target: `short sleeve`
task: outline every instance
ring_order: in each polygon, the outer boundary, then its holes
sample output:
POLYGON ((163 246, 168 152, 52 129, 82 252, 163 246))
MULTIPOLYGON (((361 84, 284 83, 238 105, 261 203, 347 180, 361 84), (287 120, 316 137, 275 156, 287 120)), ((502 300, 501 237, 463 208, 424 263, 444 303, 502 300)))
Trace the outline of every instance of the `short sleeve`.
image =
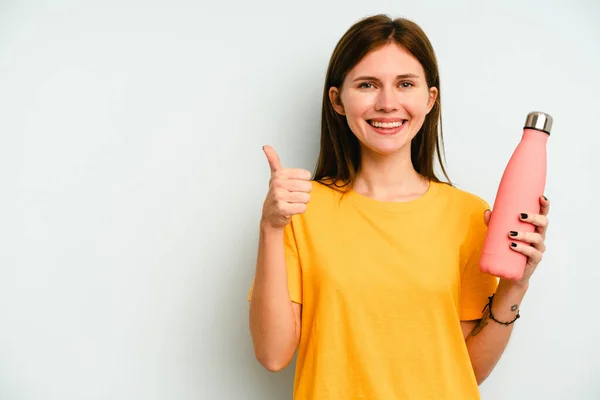
POLYGON ((498 283, 498 278, 494 276, 480 271, 479 263, 487 230, 484 220, 484 211, 490 207, 484 202, 484 207, 472 215, 465 241, 462 248, 462 265, 461 282, 460 305, 460 321, 481 319, 483 315, 483 309, 488 301, 488 297, 495 293, 498 283))
MULTIPOLYGON (((288 285, 291 301, 297 303, 302 304, 302 273, 295 229, 295 225, 297 224, 296 216, 292 216, 292 220, 284 229, 284 250, 286 263, 286 267, 288 279, 288 285)), ((251 300, 254 283, 253 280, 248 296, 248 301, 251 300)))

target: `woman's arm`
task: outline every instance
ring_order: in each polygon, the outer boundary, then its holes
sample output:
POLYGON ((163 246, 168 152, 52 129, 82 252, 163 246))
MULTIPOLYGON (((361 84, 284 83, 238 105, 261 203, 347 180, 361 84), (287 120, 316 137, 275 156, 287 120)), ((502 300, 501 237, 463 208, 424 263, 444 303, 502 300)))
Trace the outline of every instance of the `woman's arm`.
MULTIPOLYGON (((526 256, 527 260, 522 278, 518 281, 500 279, 493 301, 491 312, 496 320, 507 322, 513 321, 517 317, 521 302, 529 286, 529 280, 541 261, 546 250, 545 240, 549 221, 547 217, 549 212, 550 202, 545 196, 540 196, 540 214, 520 214, 521 221, 531 223, 535 228, 534 232, 511 232, 509 236, 515 240, 510 248, 526 256)), ((513 329, 514 324, 504 325, 490 319, 490 309, 488 306, 482 318, 466 338, 467 347, 478 384, 480 384, 489 376, 505 349, 513 329)), ((487 226, 489 222, 490 213, 486 211, 484 217, 487 226)), ((464 332, 469 326, 470 320, 466 323, 461 323, 464 332)))
POLYGON ((291 301, 289 292, 284 250, 284 235, 283 230, 270 228, 261 223, 256 271, 250 306, 250 330, 256 358, 267 370, 275 372, 285 368, 291 360, 298 344, 300 335, 300 324, 301 306, 291 301))
MULTIPOLYGON (((515 324, 504 325, 490 319, 489 308, 486 308, 483 318, 477 322, 471 321, 464 321, 460 323, 464 331, 469 331, 466 342, 473 369, 479 385, 488 377, 499 360, 507 345, 515 324)), ((528 285, 518 285, 507 281, 501 280, 493 300, 492 313, 495 319, 505 322, 513 321, 518 313, 520 304, 527 290, 528 285)))
POLYGON ((285 228, 290 222, 292 216, 306 211, 312 187, 310 171, 300 169, 287 169, 282 167, 278 155, 271 146, 263 146, 271 172, 268 192, 263 207, 263 214, 261 219, 257 263, 250 306, 249 323, 256 358, 268 371, 278 371, 286 367, 291 360, 299 342, 301 326, 301 305, 292 302, 289 290, 285 251, 285 228))

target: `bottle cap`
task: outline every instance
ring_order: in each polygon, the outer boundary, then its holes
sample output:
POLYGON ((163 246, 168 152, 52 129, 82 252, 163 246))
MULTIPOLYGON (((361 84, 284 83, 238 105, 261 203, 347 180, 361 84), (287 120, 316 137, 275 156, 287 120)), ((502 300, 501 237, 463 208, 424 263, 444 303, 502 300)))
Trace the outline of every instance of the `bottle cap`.
POLYGON ((533 129, 542 131, 550 135, 551 130, 553 121, 552 117, 548 114, 541 112, 530 112, 527 116, 525 124, 524 129, 533 129))

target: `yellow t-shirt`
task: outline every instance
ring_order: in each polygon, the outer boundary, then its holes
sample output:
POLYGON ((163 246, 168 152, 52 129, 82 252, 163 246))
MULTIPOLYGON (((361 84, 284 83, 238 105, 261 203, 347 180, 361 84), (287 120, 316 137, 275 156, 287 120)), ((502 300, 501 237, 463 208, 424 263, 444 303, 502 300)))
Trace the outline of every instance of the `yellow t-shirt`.
POLYGON ((497 278, 479 272, 478 261, 486 230, 483 211, 490 207, 479 197, 446 184, 432 182, 423 197, 407 202, 381 202, 350 191, 345 194, 314 181, 310 200, 306 213, 294 216, 285 230, 285 249, 289 288, 292 301, 302 304, 302 327, 297 359, 294 389, 294 400, 447 400, 468 400, 481 398, 459 322, 481 318, 483 308, 497 285, 497 278))

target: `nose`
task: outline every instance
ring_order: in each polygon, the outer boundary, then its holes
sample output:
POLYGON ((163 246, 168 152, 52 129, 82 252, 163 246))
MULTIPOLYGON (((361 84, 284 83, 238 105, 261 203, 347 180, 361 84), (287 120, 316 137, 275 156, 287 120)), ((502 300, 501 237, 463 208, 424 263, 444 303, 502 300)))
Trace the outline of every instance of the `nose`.
POLYGON ((393 89, 383 89, 379 91, 376 101, 375 108, 377 111, 390 112, 396 111, 398 107, 398 102, 397 93, 395 93, 393 89))

